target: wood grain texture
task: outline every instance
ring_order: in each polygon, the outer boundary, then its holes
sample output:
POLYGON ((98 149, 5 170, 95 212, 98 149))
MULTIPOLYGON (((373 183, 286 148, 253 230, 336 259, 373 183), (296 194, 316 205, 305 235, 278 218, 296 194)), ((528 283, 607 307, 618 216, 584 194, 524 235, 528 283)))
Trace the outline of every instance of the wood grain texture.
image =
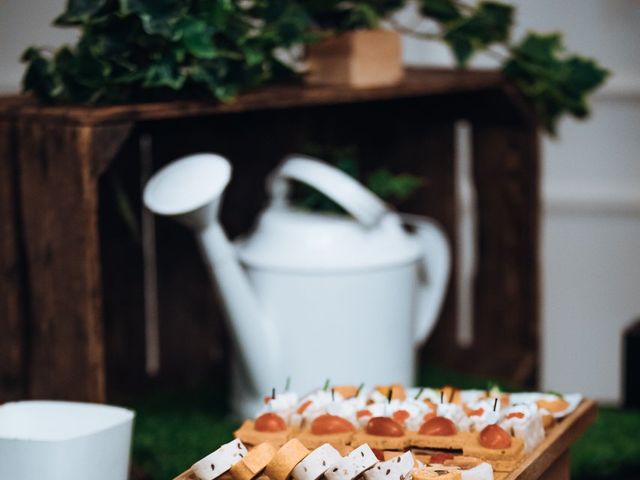
POLYGON ((547 432, 545 440, 508 476, 506 480, 532 480, 541 478, 558 479, 568 478, 568 449, 586 430, 595 420, 597 413, 597 404, 593 400, 585 399, 575 411, 547 432))
MULTIPOLYGON (((215 114, 342 104, 346 104, 432 96, 477 93, 492 91, 499 97, 505 97, 505 88, 515 95, 508 81, 498 72, 414 68, 408 70, 403 80, 396 85, 388 87, 357 89, 346 87, 306 87, 301 84, 274 85, 243 94, 231 102, 221 103, 210 101, 194 101, 136 104, 94 107, 74 106, 49 106, 33 105, 24 107, 21 113, 24 118, 39 118, 57 122, 61 121, 89 125, 113 123, 124 121, 156 120, 191 117, 215 114)), ((508 102, 493 103, 492 110, 507 109, 515 122, 532 116, 528 104, 510 98, 508 102)))
POLYGON ((18 219, 19 207, 17 202, 15 148, 15 131, 13 119, 0 119, 0 403, 20 398, 23 393, 24 356, 25 352, 23 299, 21 265, 18 231, 18 219))
POLYGON ((477 203, 478 243, 478 264, 475 285, 475 310, 474 343, 482 349, 475 354, 484 358, 491 358, 500 350, 516 349, 522 352, 521 358, 511 364, 513 371, 509 376, 514 381, 535 386, 537 379, 536 367, 539 349, 539 234, 540 210, 538 136, 533 128, 487 123, 475 123, 473 127, 473 168, 477 203))
POLYGON ((97 226, 97 181, 92 172, 91 160, 96 152, 94 130, 89 127, 78 127, 49 124, 21 119, 18 126, 19 152, 24 233, 31 299, 30 357, 28 394, 35 398, 57 398, 99 402, 105 400, 103 328, 101 312, 99 245, 97 226))
POLYGON ((539 480, 570 480, 570 454, 569 449, 559 456, 541 476, 539 480))

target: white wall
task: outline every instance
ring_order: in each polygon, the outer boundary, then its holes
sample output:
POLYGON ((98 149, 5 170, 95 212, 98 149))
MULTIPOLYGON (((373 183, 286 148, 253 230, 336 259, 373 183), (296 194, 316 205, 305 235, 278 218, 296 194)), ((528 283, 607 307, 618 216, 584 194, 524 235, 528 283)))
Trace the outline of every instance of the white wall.
MULTIPOLYGON (((518 8, 516 38, 529 28, 539 31, 562 30, 569 49, 597 58, 615 74, 593 100, 593 116, 588 122, 562 121, 557 140, 545 138, 542 151, 544 169, 543 190, 545 216, 543 222, 543 351, 542 382, 544 388, 581 391, 598 399, 615 402, 621 399, 621 334, 633 318, 640 317, 640 2, 632 0, 519 0, 514 2, 518 8)), ((411 39, 405 39, 405 59, 407 63, 451 65, 451 59, 446 49, 411 39)), ((478 58, 475 66, 486 68, 494 64, 490 58, 478 58)), ((412 21, 411 11, 398 16, 405 21, 412 21)), ((429 29, 429 23, 422 23, 423 28, 429 29)))
MULTIPOLYGON (((544 167, 544 250, 543 261, 544 283, 542 380, 544 388, 581 391, 602 400, 616 401, 620 400, 620 339, 623 328, 640 313, 640 118, 640 2, 633 0, 518 0, 518 34, 529 28, 541 31, 562 30, 569 48, 596 57, 616 74, 593 102, 593 118, 587 123, 563 121, 558 140, 545 139, 543 147, 544 167)), ((0 91, 14 91, 18 89, 22 68, 17 59, 26 46, 33 44, 55 45, 74 38, 73 31, 49 28, 50 20, 63 9, 64 0, 4 0, 0 5, 0 91)), ((450 64, 449 54, 443 47, 405 39, 405 60, 413 64, 450 64)), ((485 67, 493 65, 489 59, 480 59, 475 64, 485 67)), ((399 17, 411 21, 409 9, 399 17)))

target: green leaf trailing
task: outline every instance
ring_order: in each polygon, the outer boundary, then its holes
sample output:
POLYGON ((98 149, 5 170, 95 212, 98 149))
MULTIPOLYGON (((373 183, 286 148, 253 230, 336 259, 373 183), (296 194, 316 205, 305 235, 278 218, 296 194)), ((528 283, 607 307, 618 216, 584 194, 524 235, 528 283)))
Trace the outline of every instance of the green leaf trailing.
POLYGON ((559 34, 544 35, 529 33, 521 42, 511 48, 511 56, 504 64, 504 71, 532 102, 546 129, 553 134, 556 130, 557 121, 565 112, 579 118, 585 118, 588 114, 587 96, 603 83, 608 76, 608 72, 591 59, 573 55, 566 55, 559 34))
MULTIPOLYGON (((27 65, 22 87, 46 102, 94 104, 191 98, 212 98, 223 101, 229 100, 244 90, 295 75, 293 61, 284 61, 283 51, 316 41, 324 36, 357 29, 378 28, 382 21, 406 5, 406 0, 69 0, 66 9, 53 23, 58 26, 80 28, 81 36, 76 46, 65 46, 54 52, 33 47, 26 50, 22 58, 27 65)), ((510 40, 515 11, 513 6, 496 1, 481 0, 474 4, 453 0, 417 0, 419 12, 436 25, 437 32, 424 33, 391 21, 403 33, 447 43, 459 67, 466 67, 476 53, 487 52, 497 57, 504 72, 530 100, 547 130, 554 134, 559 120, 565 113, 581 119, 588 115, 587 97, 607 79, 608 72, 591 59, 566 53, 560 35, 529 33, 517 42, 510 40)))

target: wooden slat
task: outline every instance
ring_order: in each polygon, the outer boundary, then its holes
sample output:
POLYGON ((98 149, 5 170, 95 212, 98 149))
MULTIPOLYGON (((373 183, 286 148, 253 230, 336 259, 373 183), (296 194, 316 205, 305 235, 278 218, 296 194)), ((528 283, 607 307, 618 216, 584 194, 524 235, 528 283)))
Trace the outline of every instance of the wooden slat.
POLYGON ((475 283, 474 346, 477 356, 489 358, 506 347, 522 350, 523 355, 535 355, 529 372, 522 371, 517 375, 532 387, 536 384, 539 344, 538 335, 539 301, 539 233, 540 211, 538 138, 535 129, 526 127, 476 123, 473 127, 473 164, 477 203, 478 245, 478 265, 475 283))
POLYGON ((15 167, 14 122, 9 119, 0 119, 0 403, 19 398, 23 395, 23 358, 25 353, 23 333, 24 327, 24 313, 22 309, 23 293, 21 289, 20 259, 18 241, 18 216, 17 193, 15 187, 16 176, 15 167))
POLYGON ((94 401, 105 401, 104 359, 101 311, 99 248, 97 225, 97 192, 96 179, 91 173, 91 155, 95 152, 93 130, 88 127, 63 126, 20 120, 18 130, 20 146, 19 157, 21 169, 21 197, 31 302, 31 353, 29 369, 29 395, 36 398, 42 397, 94 401))
POLYGON ((456 340, 457 292, 454 286, 457 281, 457 253, 455 249, 458 234, 457 227, 457 201, 455 193, 454 128, 453 122, 427 123, 421 117, 421 113, 414 108, 405 112, 404 120, 388 127, 392 129, 391 137, 395 139, 392 150, 388 151, 385 166, 399 172, 409 172, 424 179, 424 185, 410 201, 402 207, 409 212, 426 216, 434 219, 442 226, 448 238, 451 249, 451 275, 445 300, 437 323, 424 349, 424 354, 429 361, 441 365, 449 365, 460 353, 456 340))
MULTIPOLYGON (((570 447, 586 430, 594 421, 597 415, 597 404, 593 400, 585 399, 574 412, 548 431, 545 439, 505 480, 533 480, 541 478, 553 466, 556 461, 564 456, 570 447)), ((562 460, 555 467, 561 471, 563 464, 562 460)), ((553 475, 547 478, 558 478, 553 475)))
MULTIPOLYGON (((310 87, 299 84, 287 85, 276 85, 243 94, 232 102, 220 103, 209 101, 194 101, 136 104, 94 107, 72 106, 29 106, 22 109, 22 115, 26 117, 37 117, 54 121, 63 121, 91 125, 123 121, 168 119, 225 113, 347 103, 390 100, 394 99, 455 94, 492 90, 501 91, 510 86, 499 72, 491 71, 471 71, 424 69, 409 69, 403 81, 391 87, 356 89, 345 87, 310 87)), ((529 116, 528 108, 523 102, 512 102, 522 115, 529 116)))

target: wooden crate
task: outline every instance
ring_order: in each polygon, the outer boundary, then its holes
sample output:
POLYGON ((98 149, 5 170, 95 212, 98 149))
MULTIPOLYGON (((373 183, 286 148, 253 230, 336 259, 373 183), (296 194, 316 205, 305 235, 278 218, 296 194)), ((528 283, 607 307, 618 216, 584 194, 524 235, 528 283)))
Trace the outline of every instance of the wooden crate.
MULTIPOLYGON (((276 86, 243 95, 232 103, 178 102, 96 107, 22 105, 18 108, 0 108, 1 141, 0 169, 17 168, 19 183, 4 181, 0 200, 17 196, 18 202, 0 202, 3 209, 20 206, 17 221, 4 222, 3 229, 20 228, 2 239, 1 248, 12 253, 0 265, 0 296, 9 315, 0 315, 0 330, 11 333, 0 337, 0 352, 11 352, 0 370, 0 398, 7 396, 4 385, 14 385, 12 395, 104 401, 107 389, 120 384, 129 389, 145 381, 142 276, 146 259, 139 245, 128 243, 110 186, 116 177, 133 202, 135 215, 140 216, 140 158, 153 158, 153 169, 179 156, 198 151, 216 151, 233 160, 235 176, 227 192, 221 219, 232 235, 247 231, 264 199, 264 177, 286 153, 304 148, 305 142, 356 145, 367 169, 380 165, 425 176, 426 185, 402 210, 432 216, 443 225, 453 243, 458 239, 454 123, 463 118, 472 124, 473 178, 478 203, 478 269, 475 281, 475 344, 464 348, 456 342, 456 290, 450 287, 441 318, 423 353, 424 359, 445 366, 531 385, 536 384, 538 357, 538 317, 539 167, 537 126, 530 110, 514 87, 498 73, 439 70, 409 70, 400 85, 375 89, 326 88, 295 85, 276 86), (24 289, 14 274, 17 260, 23 268, 24 289), (25 308, 17 313, 16 295, 24 297, 25 308)), ((167 219, 156 219, 161 358, 161 376, 169 382, 196 382, 223 372, 229 341, 202 263, 189 233, 167 219)), ((458 260, 453 256, 454 282, 458 260)))

